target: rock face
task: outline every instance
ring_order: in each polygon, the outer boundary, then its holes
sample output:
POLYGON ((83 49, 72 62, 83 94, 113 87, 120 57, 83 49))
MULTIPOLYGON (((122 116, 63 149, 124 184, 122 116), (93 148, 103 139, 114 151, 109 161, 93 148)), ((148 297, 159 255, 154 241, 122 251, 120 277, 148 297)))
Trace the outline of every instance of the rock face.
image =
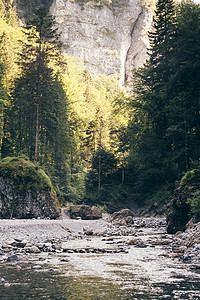
POLYGON ((132 69, 143 65, 147 57, 146 51, 148 44, 148 40, 147 33, 150 29, 152 22, 152 13, 142 4, 140 0, 125 0, 121 1, 121 5, 113 9, 106 7, 100 8, 96 7, 94 2, 90 1, 81 6, 74 1, 66 0, 54 0, 50 10, 53 16, 55 16, 58 26, 58 30, 61 34, 61 39, 68 54, 82 59, 90 71, 94 74, 102 73, 109 75, 120 75, 122 84, 126 81, 130 79, 132 69))
POLYGON ((173 234, 179 231, 185 231, 186 227, 186 225, 190 219, 189 212, 190 214, 190 209, 188 204, 187 203, 187 199, 188 195, 180 188, 177 188, 174 192, 174 193, 171 200, 171 205, 170 210, 167 216, 167 232, 171 234, 173 234))
POLYGON ((53 219, 57 218, 59 215, 59 211, 55 203, 55 195, 50 191, 42 191, 42 190, 34 192, 30 189, 22 193, 18 193, 20 192, 13 186, 13 183, 2 177, 0 177, 0 214, 1 218, 43 218, 47 217, 53 219))
POLYGON ((102 213, 98 208, 94 206, 90 207, 89 205, 72 205, 71 204, 69 214, 70 212, 70 217, 74 219, 80 218, 84 220, 93 220, 102 218, 102 213))

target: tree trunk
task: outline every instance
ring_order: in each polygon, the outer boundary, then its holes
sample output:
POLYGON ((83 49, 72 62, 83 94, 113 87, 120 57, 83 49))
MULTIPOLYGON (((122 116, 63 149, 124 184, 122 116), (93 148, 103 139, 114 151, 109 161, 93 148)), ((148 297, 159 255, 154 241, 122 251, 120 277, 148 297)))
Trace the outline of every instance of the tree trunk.
POLYGON ((122 166, 122 186, 124 185, 125 173, 125 169, 123 164, 122 166))
POLYGON ((98 176, 99 174, 98 181, 98 194, 100 194, 101 184, 101 122, 100 125, 100 144, 99 142, 100 146, 99 161, 99 173, 98 176))
POLYGON ((39 132, 39 103, 37 103, 36 108, 36 128, 35 143, 35 149, 34 164, 38 163, 37 162, 38 156, 38 142, 39 136, 38 138, 39 132))

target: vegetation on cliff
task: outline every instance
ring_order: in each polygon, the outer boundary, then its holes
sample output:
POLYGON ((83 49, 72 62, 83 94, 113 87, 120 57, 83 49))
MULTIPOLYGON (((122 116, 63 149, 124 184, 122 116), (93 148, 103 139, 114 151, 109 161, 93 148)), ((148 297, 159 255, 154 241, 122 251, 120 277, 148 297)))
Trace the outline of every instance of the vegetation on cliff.
MULTIPOLYGON (((35 9, 41 5, 44 5, 47 9, 48 10, 53 2, 53 0, 18 0, 17 3, 18 10, 20 15, 26 18, 26 19, 33 15, 35 9)), ((107 7, 113 11, 118 8, 122 8, 127 6, 129 1, 127 0, 67 0, 73 3, 77 3, 84 9, 85 4, 89 2, 93 8, 97 8, 101 9, 105 7, 107 7)), ((155 8, 155 0, 149 1, 151 0, 142 0, 142 4, 149 9, 152 10, 155 8)))
POLYGON ((169 207, 169 211, 167 215, 167 229, 168 233, 174 233, 178 231, 185 231, 187 222, 192 218, 194 222, 200 222, 200 169, 194 169, 189 171, 184 175, 180 181, 179 186, 175 190, 171 197, 171 201, 169 207))
POLYGON ((54 0, 17 0, 17 6, 19 13, 20 17, 25 17, 25 19, 27 19, 33 16, 35 9, 42 5, 48 10, 50 7, 53 1, 54 0))
POLYGON ((186 193, 187 197, 187 203, 189 204, 190 208, 190 215, 196 220, 194 221, 200 222, 200 169, 194 169, 190 171, 189 171, 185 174, 181 180, 180 186, 184 193, 186 193))

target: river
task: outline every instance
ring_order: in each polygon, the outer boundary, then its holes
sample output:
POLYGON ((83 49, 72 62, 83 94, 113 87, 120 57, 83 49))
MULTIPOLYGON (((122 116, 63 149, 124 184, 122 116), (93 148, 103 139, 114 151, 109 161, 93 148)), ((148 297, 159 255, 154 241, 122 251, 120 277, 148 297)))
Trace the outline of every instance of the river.
POLYGON ((108 299, 108 300, 123 299, 200 299, 200 274, 199 270, 194 270, 191 264, 182 262, 178 257, 173 257, 171 249, 171 236, 166 234, 164 227, 160 228, 146 228, 144 227, 123 236, 116 234, 108 237, 96 236, 89 236, 81 239, 75 238, 63 241, 61 250, 54 252, 43 252, 25 256, 21 259, 13 262, 5 262, 1 261, 0 266, 0 299, 4 300, 25 299, 50 299, 89 300, 108 299))

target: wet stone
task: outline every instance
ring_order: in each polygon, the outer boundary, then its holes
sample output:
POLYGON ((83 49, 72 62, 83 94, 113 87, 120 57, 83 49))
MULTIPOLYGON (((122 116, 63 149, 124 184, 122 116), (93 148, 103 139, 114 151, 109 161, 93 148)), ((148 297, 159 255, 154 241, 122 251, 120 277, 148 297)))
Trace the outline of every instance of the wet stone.
POLYGON ((35 246, 31 246, 33 247, 28 248, 29 252, 32 253, 40 253, 41 252, 39 248, 35 246))
POLYGON ((7 258, 8 263, 9 262, 17 261, 18 260, 18 256, 15 254, 12 255, 7 258))
POLYGON ((34 265, 33 264, 32 269, 37 270, 43 269, 42 268, 42 266, 40 265, 34 265))
POLYGON ((69 262, 69 259, 65 258, 63 258, 59 261, 64 262, 69 262))

